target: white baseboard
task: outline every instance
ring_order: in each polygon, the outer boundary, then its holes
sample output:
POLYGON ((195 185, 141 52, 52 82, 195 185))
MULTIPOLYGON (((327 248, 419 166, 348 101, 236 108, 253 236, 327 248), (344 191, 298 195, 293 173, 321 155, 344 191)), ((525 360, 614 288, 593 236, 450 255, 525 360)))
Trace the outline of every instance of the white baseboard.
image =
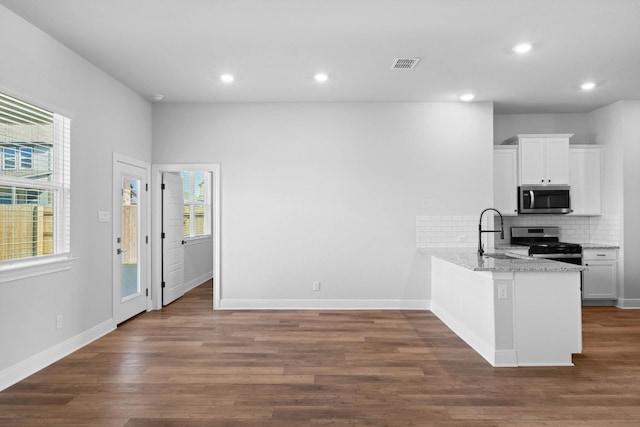
POLYGON ((185 293, 189 291, 207 281, 213 278, 213 271, 209 271, 187 282, 183 285, 185 293))
POLYGON ((57 361, 92 342, 116 329, 112 319, 110 319, 92 328, 66 340, 6 369, 0 371, 0 392, 57 361))
POLYGON ((272 310, 430 310, 430 300, 347 300, 339 299, 311 300, 289 299, 220 299, 220 310, 245 310, 249 309, 272 310))
POLYGON ((632 299, 626 298, 628 299, 621 298, 617 300, 617 302, 616 307, 624 309, 640 309, 640 299, 636 298, 632 299))

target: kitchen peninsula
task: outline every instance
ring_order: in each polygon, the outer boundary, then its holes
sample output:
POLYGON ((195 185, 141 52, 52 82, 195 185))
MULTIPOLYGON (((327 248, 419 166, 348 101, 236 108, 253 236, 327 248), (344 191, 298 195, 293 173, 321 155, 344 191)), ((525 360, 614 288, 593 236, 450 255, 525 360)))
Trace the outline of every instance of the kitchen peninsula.
POLYGON ((474 253, 432 255, 432 286, 431 311, 494 367, 539 366, 573 366, 571 355, 582 351, 580 272, 586 269, 582 266, 517 255, 491 254, 480 256, 474 253))

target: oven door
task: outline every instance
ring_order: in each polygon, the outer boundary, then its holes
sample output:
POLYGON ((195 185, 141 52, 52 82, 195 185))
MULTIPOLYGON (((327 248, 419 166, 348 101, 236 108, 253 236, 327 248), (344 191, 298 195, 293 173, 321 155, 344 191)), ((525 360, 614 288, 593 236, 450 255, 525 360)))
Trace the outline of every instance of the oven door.
POLYGON ((521 214, 566 214, 571 212, 570 193, 570 186, 522 186, 518 188, 518 212, 521 214))
POLYGON ((582 265, 582 258, 580 254, 550 254, 529 254, 530 257, 547 259, 552 261, 556 261, 568 263, 578 265, 582 265))

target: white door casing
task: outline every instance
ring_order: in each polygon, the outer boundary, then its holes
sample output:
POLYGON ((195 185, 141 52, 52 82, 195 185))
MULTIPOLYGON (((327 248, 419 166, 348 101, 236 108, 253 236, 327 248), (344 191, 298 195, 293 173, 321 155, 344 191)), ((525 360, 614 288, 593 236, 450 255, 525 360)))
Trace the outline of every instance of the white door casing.
POLYGON ((113 266, 113 278, 112 282, 113 294, 113 317, 115 325, 123 322, 133 316, 149 309, 150 258, 149 231, 150 217, 148 189, 149 175, 149 164, 144 162, 114 153, 113 158, 113 254, 112 262, 113 266))
POLYGON ((212 175, 212 230, 213 237, 212 242, 213 262, 213 299, 212 304, 214 310, 220 308, 222 288, 221 264, 221 179, 220 164, 214 163, 181 163, 177 164, 152 164, 152 183, 151 187, 152 205, 152 237, 151 241, 152 251, 152 305, 153 309, 160 309, 162 305, 162 241, 161 237, 162 227, 162 193, 161 186, 163 173, 168 172, 195 171, 210 171, 212 175))
POLYGON ((182 177, 178 174, 170 173, 163 173, 162 178, 162 252, 163 256, 162 271, 162 304, 166 305, 172 302, 184 294, 184 247, 183 216, 184 202, 182 177))

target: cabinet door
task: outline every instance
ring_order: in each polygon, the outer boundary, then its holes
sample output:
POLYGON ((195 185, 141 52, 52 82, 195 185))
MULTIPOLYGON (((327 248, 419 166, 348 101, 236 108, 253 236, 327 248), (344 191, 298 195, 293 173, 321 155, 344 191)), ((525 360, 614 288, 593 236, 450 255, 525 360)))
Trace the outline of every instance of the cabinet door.
POLYGON ((545 174, 545 142, 544 138, 522 138, 520 141, 520 181, 522 185, 531 184, 542 184, 546 183, 545 174))
POLYGON ((589 271, 583 272, 583 299, 617 299, 616 282, 616 263, 607 261, 585 261, 585 266, 589 266, 589 271))
POLYGON ((573 214, 584 215, 599 215, 601 212, 601 189, 600 185, 601 175, 601 152, 599 148, 577 149, 570 149, 570 159, 569 166, 570 178, 569 183, 571 187, 571 202, 573 214))
POLYGON ((547 138, 545 146, 546 150, 545 155, 546 164, 545 183, 553 185, 556 184, 569 184, 569 140, 566 138, 547 138))
POLYGON ((500 211, 504 215, 517 215, 517 149, 514 147, 506 149, 494 149, 494 207, 500 211))

